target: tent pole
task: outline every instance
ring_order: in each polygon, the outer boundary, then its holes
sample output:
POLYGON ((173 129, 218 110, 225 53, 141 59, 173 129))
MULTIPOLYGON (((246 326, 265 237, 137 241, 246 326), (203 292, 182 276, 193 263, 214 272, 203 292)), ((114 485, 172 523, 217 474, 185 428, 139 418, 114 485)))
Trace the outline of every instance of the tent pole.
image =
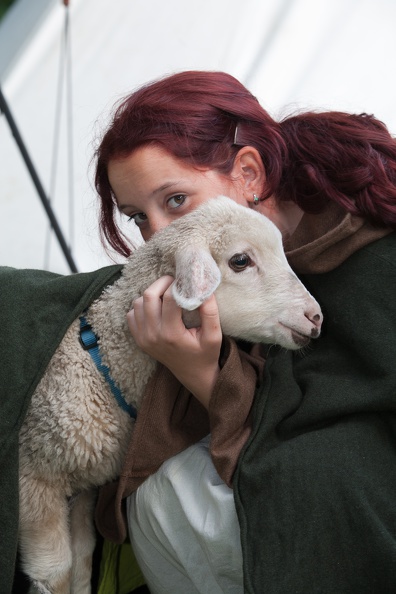
POLYGON ((40 198, 55 234, 72 273, 77 273, 78 271, 69 247, 66 242, 51 205, 29 155, 25 145, 18 130, 17 126, 8 106, 0 85, 0 110, 5 116, 15 140, 21 153, 40 198))

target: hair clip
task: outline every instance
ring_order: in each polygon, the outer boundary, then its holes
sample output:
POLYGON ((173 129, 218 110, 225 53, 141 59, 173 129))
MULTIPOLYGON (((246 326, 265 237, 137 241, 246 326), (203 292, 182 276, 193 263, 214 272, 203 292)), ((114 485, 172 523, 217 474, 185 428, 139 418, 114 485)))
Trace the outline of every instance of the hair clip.
POLYGON ((234 137, 233 145, 237 145, 238 144, 237 140, 238 130, 238 123, 237 123, 235 128, 234 137))

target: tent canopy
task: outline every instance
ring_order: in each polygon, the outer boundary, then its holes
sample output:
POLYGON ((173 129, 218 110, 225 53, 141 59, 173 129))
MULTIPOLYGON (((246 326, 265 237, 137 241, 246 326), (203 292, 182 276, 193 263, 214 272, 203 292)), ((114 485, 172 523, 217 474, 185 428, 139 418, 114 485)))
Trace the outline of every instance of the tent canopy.
MULTIPOLYGON (((97 200, 92 185, 92 158, 96 140, 107 121, 114 102, 143 83, 170 73, 187 69, 225 70, 245 83, 273 116, 280 117, 297 109, 333 109, 373 113, 387 124, 391 131, 396 131, 395 88, 393 65, 396 54, 396 4, 391 0, 282 0, 267 2, 260 0, 190 0, 146 1, 70 0, 69 17, 71 69, 72 127, 64 112, 59 133, 60 143, 56 179, 52 193, 52 204, 80 271, 89 271, 112 262, 100 244, 97 223, 97 200), (67 134, 71 128, 73 137, 73 183, 74 207, 69 200, 70 173, 67 167, 67 134)), ((54 141, 59 67, 66 10, 61 0, 17 0, 0 24, 0 73, 2 89, 43 184, 48 193, 54 165, 54 141)), ((48 268, 57 272, 68 273, 69 267, 55 239, 47 240, 48 220, 4 117, 0 121, 0 264, 21 267, 48 268)))

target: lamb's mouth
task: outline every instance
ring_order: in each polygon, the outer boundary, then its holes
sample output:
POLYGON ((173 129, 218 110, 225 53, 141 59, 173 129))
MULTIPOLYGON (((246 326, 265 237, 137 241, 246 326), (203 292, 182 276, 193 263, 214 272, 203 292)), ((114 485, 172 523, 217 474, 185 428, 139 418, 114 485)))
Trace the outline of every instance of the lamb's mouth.
POLYGON ((310 343, 311 335, 307 335, 299 331, 294 328, 292 328, 281 322, 278 323, 285 328, 289 331, 290 331, 292 339, 297 346, 302 347, 306 346, 310 343))
POLYGON ((294 330, 291 329, 291 334, 292 338, 297 345, 301 347, 306 346, 310 341, 311 337, 294 330))

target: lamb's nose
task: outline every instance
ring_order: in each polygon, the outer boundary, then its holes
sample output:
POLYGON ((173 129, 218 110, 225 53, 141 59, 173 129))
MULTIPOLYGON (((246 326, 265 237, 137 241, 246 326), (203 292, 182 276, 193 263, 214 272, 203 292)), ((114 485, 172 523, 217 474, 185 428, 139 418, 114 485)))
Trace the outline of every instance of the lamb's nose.
POLYGON ((304 315, 315 327, 311 329, 311 335, 314 339, 315 338, 319 336, 323 318, 322 314, 318 312, 318 307, 315 307, 310 310, 306 311, 304 315))
POLYGON ((311 334, 309 335, 313 338, 317 338, 318 337, 320 333, 320 329, 318 328, 312 328, 311 330, 311 334))

